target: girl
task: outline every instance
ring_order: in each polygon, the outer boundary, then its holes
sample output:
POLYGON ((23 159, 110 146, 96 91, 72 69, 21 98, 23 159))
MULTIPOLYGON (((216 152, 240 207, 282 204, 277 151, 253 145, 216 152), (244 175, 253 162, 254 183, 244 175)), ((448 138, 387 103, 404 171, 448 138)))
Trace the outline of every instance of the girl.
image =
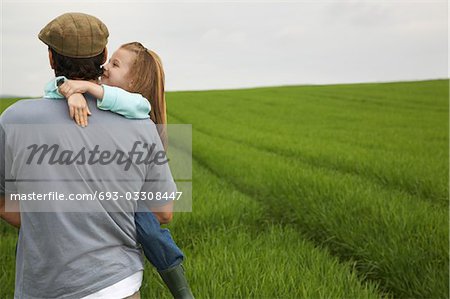
MULTIPOLYGON (((101 80, 101 85, 92 82, 79 80, 68 80, 63 77, 58 77, 49 83, 46 88, 44 97, 55 98, 67 98, 71 117, 81 126, 87 126, 87 116, 91 114, 82 93, 89 93, 98 99, 97 104, 98 108, 114 112, 123 115, 128 118, 150 118, 158 127, 158 131, 165 150, 167 150, 166 111, 164 92, 164 73, 161 61, 157 54, 136 41, 121 46, 111 57, 108 63, 104 67, 104 71, 101 80)), ((153 214, 141 205, 135 215, 137 238, 142 247, 146 257, 156 268, 172 294, 176 298, 194 298, 184 275, 184 270, 181 263, 185 257, 173 240, 168 229, 162 229, 159 224, 171 221, 172 214, 161 212, 153 214)))

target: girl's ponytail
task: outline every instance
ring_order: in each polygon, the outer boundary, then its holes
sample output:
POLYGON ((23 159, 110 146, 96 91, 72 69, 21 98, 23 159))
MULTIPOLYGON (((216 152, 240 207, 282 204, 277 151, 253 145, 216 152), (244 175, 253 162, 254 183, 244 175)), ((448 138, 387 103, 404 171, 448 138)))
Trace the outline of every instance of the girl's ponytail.
POLYGON ((163 69, 161 60, 155 52, 151 50, 147 50, 148 54, 150 55, 152 60, 155 65, 154 83, 153 93, 151 98, 153 99, 152 104, 153 104, 150 117, 158 126, 158 131, 165 150, 167 150, 168 145, 167 128, 166 101, 165 103, 165 75, 163 69))
POLYGON ((165 83, 165 76, 161 60, 155 52, 146 48, 140 42, 131 42, 121 46, 122 49, 128 50, 136 54, 136 59, 133 66, 130 71, 131 81, 132 82, 128 91, 141 94, 147 99, 149 100, 151 107, 150 118, 157 126, 158 132, 165 150, 167 151, 168 147, 167 124, 166 106, 164 89, 165 83))

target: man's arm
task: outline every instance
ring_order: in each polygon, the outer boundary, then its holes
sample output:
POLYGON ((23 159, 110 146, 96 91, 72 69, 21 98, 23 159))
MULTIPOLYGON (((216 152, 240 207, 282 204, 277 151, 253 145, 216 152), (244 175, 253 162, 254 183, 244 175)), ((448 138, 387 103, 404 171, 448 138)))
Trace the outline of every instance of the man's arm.
POLYGON ((172 220, 173 216, 173 202, 157 208, 150 209, 161 224, 166 224, 170 222, 172 220))
POLYGON ((4 195, 0 195, 0 218, 1 218, 13 226, 17 228, 20 228, 21 221, 20 216, 20 212, 5 212, 5 197, 4 195))
MULTIPOLYGON (((7 159, 11 159, 10 151, 7 151, 6 141, 6 135, 4 130, 4 126, 2 124, 2 119, 0 116, 0 217, 6 221, 10 224, 18 228, 20 227, 20 212, 5 212, 5 194, 9 194, 6 190, 6 182, 5 184, 6 173, 9 173, 9 168, 7 172, 5 167, 11 167, 7 162, 6 164, 7 159)), ((19 209, 16 210, 19 211, 19 209)))

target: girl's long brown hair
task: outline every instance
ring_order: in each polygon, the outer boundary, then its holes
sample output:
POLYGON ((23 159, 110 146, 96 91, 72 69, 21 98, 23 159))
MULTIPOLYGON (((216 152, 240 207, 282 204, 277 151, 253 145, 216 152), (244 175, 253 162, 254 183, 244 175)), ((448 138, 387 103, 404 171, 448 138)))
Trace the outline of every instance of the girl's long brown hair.
POLYGON ((165 150, 168 148, 167 123, 165 96, 164 90, 165 82, 165 76, 161 60, 157 54, 153 51, 145 48, 140 42, 131 42, 121 46, 121 49, 125 49, 136 54, 136 59, 133 66, 130 69, 130 76, 132 81, 131 86, 129 91, 143 95, 150 102, 151 106, 150 118, 154 123, 158 125, 158 132, 165 150))

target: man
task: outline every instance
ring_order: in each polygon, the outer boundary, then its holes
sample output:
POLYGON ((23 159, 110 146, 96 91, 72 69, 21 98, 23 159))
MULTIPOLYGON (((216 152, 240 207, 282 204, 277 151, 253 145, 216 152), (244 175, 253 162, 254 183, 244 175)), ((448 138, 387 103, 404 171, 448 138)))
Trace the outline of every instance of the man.
MULTIPOLYGON (((136 207, 136 193, 152 193, 176 190, 167 163, 156 164, 140 163, 134 156, 150 155, 149 161, 154 161, 163 148, 154 124, 148 120, 129 120, 110 112, 96 109, 96 100, 87 96, 89 109, 93 115, 89 127, 84 128, 76 127, 68 116, 66 102, 46 99, 20 101, 8 108, 0 117, 0 216, 13 225, 20 226, 16 260, 15 298, 140 298, 139 290, 142 281, 143 261, 136 237, 134 214, 136 207), (10 210, 20 197, 20 214, 10 210), (144 145, 154 145, 152 151, 145 151, 144 145)), ((49 62, 56 75, 63 75, 71 79, 96 80, 101 73, 101 65, 106 61, 108 29, 101 21, 90 15, 78 13, 67 13, 56 18, 41 30, 39 37, 49 48, 49 62)), ((171 211, 163 207, 160 219, 171 219, 171 211)))

